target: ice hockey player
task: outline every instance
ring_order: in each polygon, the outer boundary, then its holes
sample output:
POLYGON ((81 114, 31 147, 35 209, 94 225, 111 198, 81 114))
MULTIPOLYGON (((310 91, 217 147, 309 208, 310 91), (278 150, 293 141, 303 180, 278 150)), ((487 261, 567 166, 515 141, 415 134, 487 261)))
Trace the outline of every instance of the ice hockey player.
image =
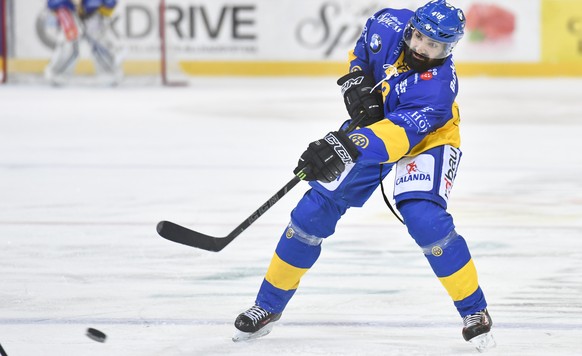
POLYGON ((82 0, 78 1, 68 0, 48 0, 48 7, 56 16, 60 30, 58 34, 56 46, 49 65, 45 69, 45 77, 52 85, 63 85, 69 82, 80 55, 80 44, 82 40, 87 42, 90 48, 97 76, 96 83, 101 84, 115 85, 120 82, 123 76, 121 65, 121 57, 111 36, 109 25, 111 16, 118 0, 82 0))
POLYGON ((351 207, 362 207, 388 172, 395 168, 394 200, 408 230, 452 300, 463 321, 462 337, 482 351, 496 345, 490 332, 492 324, 484 294, 478 282, 477 271, 465 240, 455 229, 452 217, 447 211, 447 204, 461 158, 458 106, 455 101, 458 89, 458 81, 451 53, 464 34, 465 18, 462 10, 440 0, 434 0, 415 10, 385 8, 369 18, 350 56, 350 72, 338 80, 351 119, 365 117, 359 128, 349 133, 338 131, 330 132, 322 139, 312 142, 301 156, 294 173, 312 186, 291 213, 291 220, 280 239, 253 306, 239 315, 235 321, 234 342, 255 338, 268 334, 296 291, 302 277, 318 259, 323 241, 334 233, 338 220, 351 207))

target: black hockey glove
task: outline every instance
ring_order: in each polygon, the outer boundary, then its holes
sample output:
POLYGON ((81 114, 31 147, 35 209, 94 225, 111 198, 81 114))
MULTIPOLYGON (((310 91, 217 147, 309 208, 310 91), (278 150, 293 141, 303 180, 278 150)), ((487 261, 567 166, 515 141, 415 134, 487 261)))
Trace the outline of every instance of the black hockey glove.
POLYGON ((359 126, 367 126, 384 118, 384 108, 381 90, 373 89, 375 85, 373 77, 365 75, 363 71, 355 71, 349 73, 338 79, 337 84, 341 86, 341 90, 348 113, 353 120, 359 117, 360 113, 364 112, 366 116, 359 126))
POLYGON ((335 131, 329 133, 322 139, 310 143, 307 149, 301 156, 299 160, 298 165, 294 170, 293 173, 302 180, 311 181, 315 180, 327 183, 331 182, 338 178, 345 169, 346 164, 354 162, 360 154, 356 145, 347 137, 346 133, 339 131, 335 131))

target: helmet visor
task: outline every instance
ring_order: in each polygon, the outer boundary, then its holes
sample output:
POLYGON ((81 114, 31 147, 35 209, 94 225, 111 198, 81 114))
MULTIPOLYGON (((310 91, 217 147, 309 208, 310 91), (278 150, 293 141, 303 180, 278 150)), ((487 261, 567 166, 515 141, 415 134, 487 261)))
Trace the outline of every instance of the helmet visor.
POLYGON ((415 28, 413 24, 409 22, 406 27, 404 33, 404 38, 405 42, 410 49, 418 54, 430 59, 441 59, 450 55, 458 41, 452 42, 445 42, 439 41, 426 35, 421 31, 415 28))

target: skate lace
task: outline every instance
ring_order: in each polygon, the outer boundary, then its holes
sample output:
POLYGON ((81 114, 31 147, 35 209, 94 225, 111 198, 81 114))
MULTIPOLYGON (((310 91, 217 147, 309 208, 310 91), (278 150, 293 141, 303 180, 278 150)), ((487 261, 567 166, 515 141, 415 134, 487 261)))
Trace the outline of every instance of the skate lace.
POLYGON ((481 311, 474 314, 468 315, 463 318, 463 322, 465 327, 469 327, 475 325, 481 324, 484 313, 484 311, 481 311))
POLYGON ((263 318, 269 315, 270 313, 260 307, 255 305, 246 311, 245 310, 244 315, 250 318, 254 324, 255 324, 263 318))

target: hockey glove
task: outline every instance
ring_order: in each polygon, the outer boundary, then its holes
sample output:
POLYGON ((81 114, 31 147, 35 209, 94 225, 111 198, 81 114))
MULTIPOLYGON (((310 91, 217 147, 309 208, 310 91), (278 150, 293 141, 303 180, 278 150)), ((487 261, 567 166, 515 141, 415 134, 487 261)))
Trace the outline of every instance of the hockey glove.
POLYGON ((384 118, 383 102, 382 95, 380 90, 373 89, 375 85, 373 77, 365 75, 363 71, 355 71, 349 73, 338 79, 337 84, 341 86, 341 90, 348 113, 353 120, 359 117, 362 112, 365 114, 365 118, 361 122, 360 127, 367 126, 384 118))
POLYGON ((329 133, 322 139, 310 143, 307 149, 301 156, 299 160, 298 165, 294 170, 293 173, 302 180, 311 181, 315 180, 327 183, 331 182, 338 178, 345 169, 346 164, 354 162, 360 154, 357 147, 347 136, 343 131, 335 131, 329 133))

